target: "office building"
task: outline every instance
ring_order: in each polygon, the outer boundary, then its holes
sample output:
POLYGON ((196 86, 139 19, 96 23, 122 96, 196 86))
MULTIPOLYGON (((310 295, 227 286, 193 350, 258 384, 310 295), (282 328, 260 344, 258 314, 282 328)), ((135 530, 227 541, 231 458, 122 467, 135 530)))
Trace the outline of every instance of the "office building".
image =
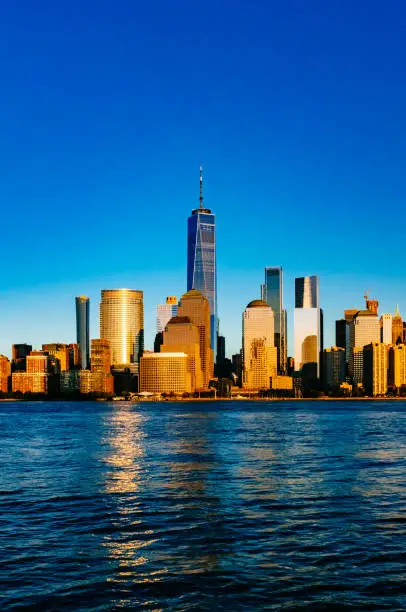
POLYGON ((3 355, 0 355, 0 392, 5 393, 9 392, 9 386, 11 374, 11 364, 9 358, 3 355))
POLYGON ((109 395, 113 395, 114 391, 114 379, 112 375, 102 371, 81 370, 79 373, 79 388, 81 394, 87 394, 91 393, 102 396, 109 395))
POLYGON ((31 351, 30 355, 26 359, 26 372, 35 374, 37 373, 53 375, 60 373, 59 364, 54 356, 47 353, 43 351, 31 351))
POLYGON ((272 309, 267 303, 262 300, 253 300, 247 306, 243 314, 243 318, 242 322, 243 332, 242 340, 243 344, 243 387, 251 389, 270 389, 270 378, 277 375, 277 347, 274 346, 274 314, 272 309))
POLYGON ((296 371, 302 371, 304 366, 307 376, 313 380, 320 378, 320 357, 323 341, 322 316, 319 300, 319 280, 317 276, 310 276, 295 279, 295 300, 294 323, 294 361, 296 371))
POLYGON ((26 357, 30 354, 32 350, 32 346, 27 344, 12 344, 12 362, 11 367, 13 372, 16 371, 25 371, 26 367, 26 357))
POLYGON ((91 339, 91 372, 102 372, 110 375, 111 369, 111 353, 110 344, 108 340, 102 339, 91 339))
POLYGON ((214 360, 213 351, 211 348, 211 318, 209 301, 200 291, 193 289, 182 296, 178 308, 178 316, 183 317, 188 317, 193 325, 196 325, 199 331, 199 342, 201 363, 201 367, 203 374, 203 387, 207 388, 210 380, 213 378, 214 368, 214 360))
POLYGON ((192 211, 192 215, 188 219, 187 269, 187 290, 196 289, 208 299, 210 311, 210 345, 214 355, 216 351, 218 328, 217 305, 217 287, 216 252, 215 216, 210 209, 203 207, 203 189, 202 168, 200 168, 200 206, 192 211))
POLYGON ((12 392, 48 394, 50 375, 44 372, 14 372, 12 375, 12 392))
POLYGON ((397 344, 389 346, 388 359, 388 386, 399 388, 406 385, 406 344, 397 344))
POLYGON ((65 344, 52 343, 42 344, 42 350, 50 355, 54 356, 57 359, 59 372, 63 372, 70 369, 70 351, 69 347, 65 344))
POLYGON ((176 296, 167 296, 165 304, 158 304, 156 308, 157 308, 156 317, 156 332, 159 333, 159 332, 163 333, 167 324, 169 320, 176 316, 178 307, 178 301, 176 296))
POLYGON ((84 369, 88 369, 90 365, 89 343, 90 339, 89 322, 89 318, 90 302, 88 297, 82 295, 75 298, 76 306, 76 321, 77 343, 79 346, 80 359, 81 367, 84 369))
POLYGON ((323 354, 323 370, 324 388, 328 390, 329 389, 338 388, 345 379, 346 370, 345 353, 345 349, 342 347, 333 346, 333 347, 324 349, 323 354))
POLYGON ((388 346, 379 342, 373 342, 363 347, 363 381, 366 394, 374 396, 383 395, 386 393, 388 386, 388 346))
MULTIPOLYGON (((200 339, 200 332, 198 326, 192 323, 188 316, 180 316, 178 315, 169 321, 163 334, 163 342, 160 352, 171 353, 183 353, 187 355, 187 370, 191 378, 191 387, 192 391, 198 390, 204 387, 204 377, 202 367, 200 339)), ((161 365, 162 368, 164 361, 161 365)))
POLYGON ((392 344, 398 344, 403 343, 403 323, 402 318, 399 312, 398 306, 396 306, 395 314, 392 319, 392 344))
POLYGON ((265 267, 265 281, 262 287, 263 300, 272 308, 274 315, 274 323, 275 333, 274 344, 277 348, 278 356, 278 372, 286 372, 287 366, 287 341, 286 310, 283 309, 283 272, 281 267, 265 267))
POLYGON ((336 346, 341 348, 346 349, 346 331, 347 323, 345 319, 346 318, 342 319, 336 320, 335 325, 335 332, 336 346))
MULTIPOLYGON (((60 377, 60 389, 61 393, 66 394, 77 392, 80 390, 80 375, 82 370, 76 369, 77 370, 72 369, 72 370, 61 372, 60 377)), ((84 371, 88 370, 83 370, 84 371)))
POLYGON ((167 296, 165 304, 158 304, 156 308, 156 333, 154 343, 154 352, 160 352, 160 347, 163 342, 163 333, 167 324, 171 318, 175 317, 177 313, 178 305, 178 301, 176 296, 167 296))
POLYGON ((156 393, 189 393, 192 391, 191 382, 191 377, 187 365, 187 354, 180 352, 163 352, 159 353, 144 353, 140 361, 140 391, 156 393))
POLYGON ((392 344, 392 315, 389 313, 387 313, 382 315, 380 319, 381 333, 381 342, 388 345, 392 344))
POLYGON ((68 345, 69 351, 69 369, 78 369, 80 366, 80 355, 79 344, 75 343, 72 343, 68 345))
POLYGON ((370 312, 375 315, 378 315, 378 310, 379 304, 378 300, 374 299, 370 299, 366 296, 365 295, 366 301, 366 309, 370 312))
MULTIPOLYGON (((362 349, 365 346, 371 343, 380 343, 381 332, 380 331, 380 325, 378 315, 369 309, 363 310, 357 312, 349 323, 349 351, 350 355, 349 366, 349 372, 355 382, 362 382, 362 377, 359 381, 359 369, 355 374, 355 368, 360 366, 354 364, 354 348, 362 349)), ((361 358, 359 354, 357 354, 357 360, 361 358)))
POLYGON ((134 373, 138 373, 139 361, 144 349, 144 325, 143 292, 138 290, 122 289, 101 290, 100 317, 100 338, 109 341, 111 352, 111 364, 118 369, 130 368, 134 373))

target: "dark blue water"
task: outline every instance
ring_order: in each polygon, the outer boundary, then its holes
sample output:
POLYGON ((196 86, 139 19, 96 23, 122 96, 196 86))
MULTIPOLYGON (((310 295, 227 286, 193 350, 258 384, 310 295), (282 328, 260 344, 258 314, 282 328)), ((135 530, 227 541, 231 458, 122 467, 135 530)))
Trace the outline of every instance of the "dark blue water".
POLYGON ((400 402, 146 403, 0 403, 0 609, 5 610, 119 610, 125 608, 147 610, 406 610, 406 403, 400 402))

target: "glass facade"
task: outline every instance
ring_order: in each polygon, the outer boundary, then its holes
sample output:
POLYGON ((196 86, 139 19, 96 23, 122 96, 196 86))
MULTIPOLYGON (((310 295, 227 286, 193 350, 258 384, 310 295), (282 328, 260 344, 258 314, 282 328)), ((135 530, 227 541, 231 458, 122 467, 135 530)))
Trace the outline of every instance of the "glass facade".
POLYGON ((217 291, 216 258, 215 217, 210 210, 203 208, 194 210, 188 220, 187 284, 187 290, 196 289, 202 293, 209 301, 210 308, 211 330, 211 347, 214 352, 216 349, 218 328, 217 307, 217 291))
POLYGON ((138 373, 139 360, 143 353, 144 345, 144 323, 143 300, 143 292, 138 290, 122 289, 102 290, 100 308, 100 338, 110 342, 111 356, 111 362, 113 366, 128 366, 135 363, 134 372, 138 373))
POLYGON ((261 295, 263 300, 272 308, 274 315, 275 337, 274 342, 278 352, 278 371, 285 372, 287 365, 287 339, 286 312, 283 308, 283 272, 281 267, 267 267, 265 270, 265 282, 261 287, 261 295))
POLYGON ((81 367, 83 369, 88 369, 90 366, 90 356, 89 345, 90 341, 89 336, 89 306, 90 302, 88 297, 84 296, 76 297, 76 319, 77 339, 77 343, 79 346, 79 351, 81 367))
POLYGON ((319 303, 319 284, 317 275, 295 279, 295 300, 294 323, 294 348, 295 370, 309 373, 309 379, 320 378, 320 354, 323 349, 323 324, 322 313, 319 303))

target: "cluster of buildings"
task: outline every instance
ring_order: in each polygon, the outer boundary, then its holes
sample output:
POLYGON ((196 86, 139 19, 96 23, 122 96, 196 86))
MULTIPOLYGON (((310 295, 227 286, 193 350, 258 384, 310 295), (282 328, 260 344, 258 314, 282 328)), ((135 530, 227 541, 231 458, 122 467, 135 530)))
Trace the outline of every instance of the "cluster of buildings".
POLYGON ((203 393, 213 389, 220 395, 237 393, 303 396, 314 393, 327 393, 331 395, 359 394, 380 395, 406 391, 406 327, 398 311, 393 314, 378 314, 378 302, 367 297, 365 309, 348 309, 336 324, 336 345, 325 349, 323 339, 323 312, 320 306, 319 280, 317 276, 295 278, 294 339, 294 356, 287 357, 287 313, 283 303, 283 269, 277 266, 265 268, 264 283, 260 286, 259 297, 249 302, 242 315, 242 338, 241 351, 228 360, 225 349, 225 338, 220 334, 217 307, 217 288, 215 214, 203 205, 202 172, 200 172, 200 203, 188 219, 187 246, 187 289, 179 300, 174 296, 167 297, 166 302, 157 306, 157 325, 153 352, 144 350, 144 314, 143 291, 128 289, 107 289, 101 291, 99 338, 90 339, 89 318, 90 300, 85 296, 76 297, 76 343, 67 345, 59 343, 41 345, 43 350, 35 350, 28 344, 12 345, 12 360, 0 355, 0 390, 4 393, 72 394, 112 396, 126 392, 132 393, 189 395, 203 393))

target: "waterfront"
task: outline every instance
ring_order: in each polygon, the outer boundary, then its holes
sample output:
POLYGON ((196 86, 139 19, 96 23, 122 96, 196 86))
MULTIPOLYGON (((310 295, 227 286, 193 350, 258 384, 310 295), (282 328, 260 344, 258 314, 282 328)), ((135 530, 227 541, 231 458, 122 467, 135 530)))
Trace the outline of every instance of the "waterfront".
POLYGON ((324 610, 402 610, 406 608, 406 402, 305 402, 283 402, 110 403, 6 402, 0 405, 0 609, 99 610, 130 608, 149 610, 324 610))

